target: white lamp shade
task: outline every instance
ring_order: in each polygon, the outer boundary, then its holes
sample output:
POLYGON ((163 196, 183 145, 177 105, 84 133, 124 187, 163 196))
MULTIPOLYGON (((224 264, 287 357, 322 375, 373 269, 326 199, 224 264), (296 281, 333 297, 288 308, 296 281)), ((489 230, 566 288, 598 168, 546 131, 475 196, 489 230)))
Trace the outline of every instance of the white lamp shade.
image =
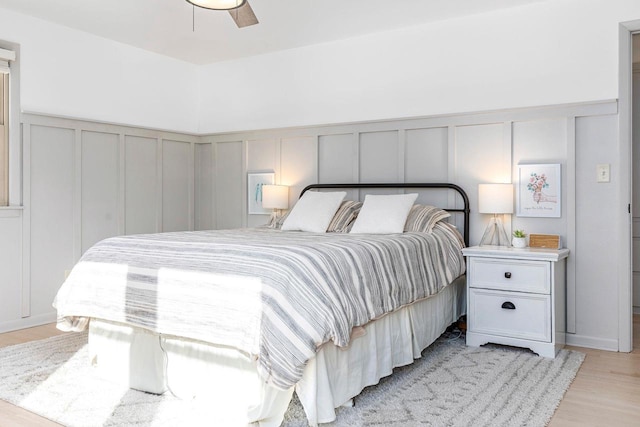
POLYGON ((496 214, 509 214, 513 213, 513 184, 479 184, 479 213, 496 214))
POLYGON ((268 209, 287 209, 289 200, 289 190, 288 186, 280 185, 262 185, 262 207, 268 209))
POLYGON ((237 8, 243 5, 247 0, 186 0, 190 3, 203 8, 217 10, 228 10, 237 8))

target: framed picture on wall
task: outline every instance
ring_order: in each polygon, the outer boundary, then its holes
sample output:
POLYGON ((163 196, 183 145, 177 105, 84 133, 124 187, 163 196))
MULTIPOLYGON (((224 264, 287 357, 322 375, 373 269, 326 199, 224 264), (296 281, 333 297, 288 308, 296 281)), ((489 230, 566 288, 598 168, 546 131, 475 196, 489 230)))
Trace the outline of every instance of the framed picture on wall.
POLYGON ((271 172, 257 172, 255 173, 248 173, 248 177, 247 181, 248 185, 248 214, 257 214, 266 215, 271 214, 272 209, 266 209, 262 207, 262 185, 270 185, 275 183, 275 173, 271 172))
POLYGON ((517 216, 524 217, 561 217, 561 164, 522 164, 518 166, 518 185, 516 193, 517 201, 517 216))

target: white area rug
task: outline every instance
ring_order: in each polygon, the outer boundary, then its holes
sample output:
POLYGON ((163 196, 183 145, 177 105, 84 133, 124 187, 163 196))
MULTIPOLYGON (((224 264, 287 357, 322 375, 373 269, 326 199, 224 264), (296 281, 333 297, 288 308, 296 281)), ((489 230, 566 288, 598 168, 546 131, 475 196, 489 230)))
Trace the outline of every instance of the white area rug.
MULTIPOLYGON (((555 360, 541 358, 525 350, 495 346, 479 348, 464 347, 464 339, 445 335, 423 352, 423 357, 410 366, 397 369, 392 376, 384 379, 376 386, 368 387, 355 400, 355 408, 339 408, 335 426, 415 426, 420 425, 443 426, 543 426, 547 424, 578 370, 584 358, 582 353, 563 349, 555 360)), ((215 425, 213 414, 206 414, 211 409, 194 401, 181 401, 167 394, 159 396, 122 388, 99 378, 89 364, 86 346, 87 334, 71 334, 0 349, 0 398, 67 426, 184 426, 215 425)), ((295 398, 286 415, 284 426, 307 426, 304 412, 295 398)))

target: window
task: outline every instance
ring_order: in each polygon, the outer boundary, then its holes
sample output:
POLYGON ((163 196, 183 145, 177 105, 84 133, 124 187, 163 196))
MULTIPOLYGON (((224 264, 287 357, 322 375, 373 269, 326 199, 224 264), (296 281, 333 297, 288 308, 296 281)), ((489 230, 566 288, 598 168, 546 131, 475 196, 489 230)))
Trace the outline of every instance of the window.
POLYGON ((9 110, 9 73, 0 73, 0 206, 8 206, 8 174, 9 164, 8 160, 9 156, 9 140, 8 136, 9 110))
POLYGON ((9 97, 13 92, 11 91, 10 68, 10 61, 15 61, 16 56, 14 51, 0 48, 0 206, 9 206, 9 151, 10 141, 9 137, 10 133, 10 101, 9 97))

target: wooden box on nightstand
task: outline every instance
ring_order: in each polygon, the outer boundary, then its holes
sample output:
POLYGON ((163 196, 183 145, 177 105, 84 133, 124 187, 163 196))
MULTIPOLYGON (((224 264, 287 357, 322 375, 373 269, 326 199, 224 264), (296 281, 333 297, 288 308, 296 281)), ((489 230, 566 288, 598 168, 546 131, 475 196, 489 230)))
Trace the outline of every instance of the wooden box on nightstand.
POLYGON ((566 259, 569 253, 568 248, 559 250, 530 248, 520 249, 490 246, 463 248, 463 253, 467 260, 467 308, 468 320, 466 342, 468 346, 478 346, 488 343, 494 343, 529 348, 541 356, 553 358, 565 343, 566 317, 566 259))

